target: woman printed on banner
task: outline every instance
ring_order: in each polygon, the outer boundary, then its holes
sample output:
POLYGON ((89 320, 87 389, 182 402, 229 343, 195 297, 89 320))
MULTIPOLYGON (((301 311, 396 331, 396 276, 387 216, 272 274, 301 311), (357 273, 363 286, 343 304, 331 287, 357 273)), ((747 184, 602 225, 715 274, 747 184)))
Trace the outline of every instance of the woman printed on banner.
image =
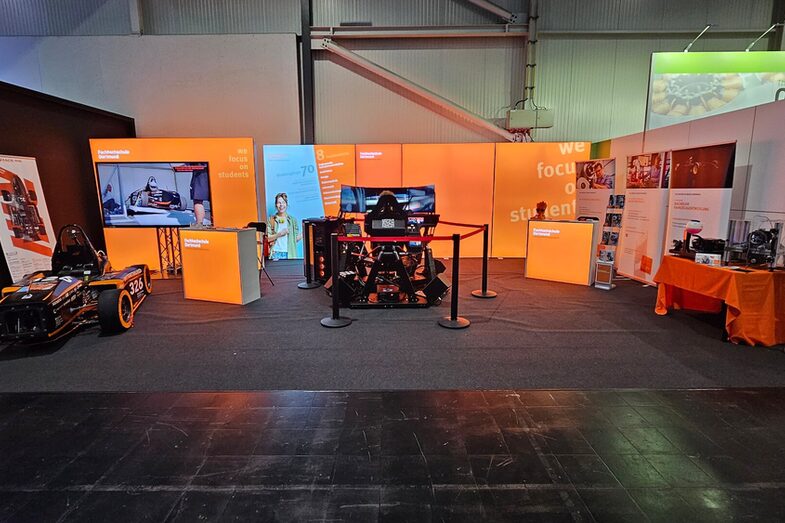
POLYGON ((282 192, 275 195, 275 201, 276 213, 268 217, 267 229, 269 234, 268 239, 270 246, 271 259, 276 260, 297 258, 297 243, 303 239, 298 220, 287 212, 288 208, 288 198, 287 194, 282 192))

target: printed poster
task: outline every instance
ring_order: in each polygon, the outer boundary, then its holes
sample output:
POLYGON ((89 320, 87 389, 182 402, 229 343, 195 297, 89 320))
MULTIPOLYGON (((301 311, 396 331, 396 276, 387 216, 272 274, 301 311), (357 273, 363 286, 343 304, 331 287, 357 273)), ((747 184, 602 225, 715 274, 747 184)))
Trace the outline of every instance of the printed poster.
POLYGON ((672 152, 669 200, 668 223, 665 247, 667 251, 673 247, 673 241, 683 239, 685 226, 690 220, 698 220, 703 227, 698 235, 704 238, 714 238, 725 239, 728 234, 736 143, 730 143, 682 150, 672 152))
POLYGON ((670 175, 670 154, 665 152, 636 155, 627 157, 627 184, 624 219, 617 255, 618 271, 621 275, 649 284, 654 284, 653 278, 659 267, 663 252, 665 229, 668 205, 668 186, 670 175))
POLYGON ((615 188, 616 163, 615 159, 600 159, 575 163, 577 193, 576 200, 576 218, 594 218, 602 224, 606 219, 606 211, 615 188))
POLYGON ((2 210, 4 218, 4 225, 0 227, 0 243, 13 281, 18 281, 27 274, 42 270, 51 270, 51 257, 56 240, 41 185, 35 158, 8 156, 0 156, 0 189, 2 196, 2 210))

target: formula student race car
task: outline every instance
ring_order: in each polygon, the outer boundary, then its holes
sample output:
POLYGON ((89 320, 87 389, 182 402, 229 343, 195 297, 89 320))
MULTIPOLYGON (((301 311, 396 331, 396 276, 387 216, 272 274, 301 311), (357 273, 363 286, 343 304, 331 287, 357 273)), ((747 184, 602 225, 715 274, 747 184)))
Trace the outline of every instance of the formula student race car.
POLYGON ((127 199, 128 215, 138 214, 164 212, 168 212, 174 210, 186 210, 187 206, 186 201, 178 192, 160 189, 155 178, 151 176, 148 180, 147 186, 131 193, 127 199))
POLYGON ((59 231, 57 244, 52 256, 52 270, 38 272, 25 276, 22 280, 2 289, 0 301, 0 342, 23 340, 37 342, 51 340, 70 332, 83 325, 99 323, 102 332, 113 333, 123 332, 132 326, 134 313, 152 290, 150 272, 146 265, 136 265, 117 271, 113 271, 105 254, 96 250, 79 225, 66 225, 59 231))

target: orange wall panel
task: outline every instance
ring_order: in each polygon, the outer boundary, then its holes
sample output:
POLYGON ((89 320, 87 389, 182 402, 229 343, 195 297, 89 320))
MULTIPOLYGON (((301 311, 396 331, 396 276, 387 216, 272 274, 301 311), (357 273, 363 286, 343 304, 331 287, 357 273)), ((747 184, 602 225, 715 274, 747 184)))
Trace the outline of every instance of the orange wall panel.
POLYGON ((536 204, 541 201, 548 202, 546 217, 550 219, 573 219, 575 215, 575 162, 590 159, 590 142, 566 142, 562 143, 496 143, 494 205, 493 216, 492 255, 496 257, 524 257, 526 252, 526 225, 529 218, 534 216, 536 204))
POLYGON ((314 149, 321 190, 325 216, 338 216, 340 209, 340 191, 341 185, 355 185, 355 145, 315 145, 314 149))
MULTIPOLYGON (((442 220, 481 225, 486 223, 490 225, 492 217, 494 177, 494 157, 495 143, 463 143, 461 144, 403 144, 403 186, 418 186, 434 184, 436 193, 436 210, 442 220)), ((478 234, 461 242, 461 256, 474 257, 482 257, 482 235, 478 234)), ((435 256, 452 256, 452 243, 439 241, 431 244, 435 256)), ((472 229, 438 225, 436 235, 465 234, 472 229)))
POLYGON ((356 162, 356 185, 364 187, 399 187, 403 185, 402 178, 402 144, 359 144, 355 146, 356 162))
MULTIPOLYGON (((258 216, 254 154, 254 146, 252 138, 140 138, 136 139, 91 139, 90 142, 94 164, 98 162, 157 162, 208 161, 209 168, 210 191, 214 225, 218 227, 244 227, 247 223, 258 220, 258 216)), ((97 205, 101 205, 99 193, 97 205)))
POLYGON ((137 264, 147 264, 152 271, 160 271, 160 263, 158 251, 157 234, 155 228, 125 228, 113 227, 103 229, 108 257, 113 268, 118 269, 137 264))

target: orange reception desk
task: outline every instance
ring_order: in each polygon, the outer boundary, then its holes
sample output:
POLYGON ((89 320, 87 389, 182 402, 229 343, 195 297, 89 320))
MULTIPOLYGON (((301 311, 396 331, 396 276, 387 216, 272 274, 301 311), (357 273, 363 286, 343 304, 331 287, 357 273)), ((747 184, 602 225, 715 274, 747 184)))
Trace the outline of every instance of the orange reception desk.
POLYGON ((257 250, 257 232, 253 229, 200 229, 182 228, 180 233, 184 294, 186 299, 192 299, 244 305, 260 298, 260 289, 257 250))
POLYGON ((588 221, 567 221, 529 220, 527 234, 527 252, 525 262, 525 276, 531 278, 585 285, 591 285, 594 280, 594 266, 601 227, 598 222, 588 221))

